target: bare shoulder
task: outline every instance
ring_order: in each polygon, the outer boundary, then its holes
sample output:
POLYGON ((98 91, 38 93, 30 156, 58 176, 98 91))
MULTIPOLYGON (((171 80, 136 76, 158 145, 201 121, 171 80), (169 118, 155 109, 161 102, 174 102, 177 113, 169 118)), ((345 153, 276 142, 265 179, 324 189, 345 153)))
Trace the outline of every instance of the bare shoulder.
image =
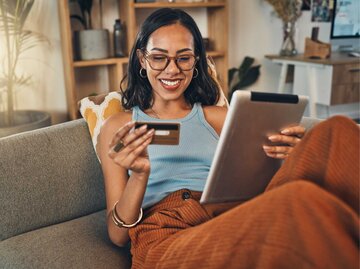
POLYGON ((203 106, 203 110, 206 121, 213 127, 216 132, 220 135, 225 119, 228 110, 226 107, 214 106, 203 106))
POLYGON ((112 115, 104 121, 101 127, 101 133, 113 133, 128 122, 132 120, 132 113, 128 111, 124 112, 120 112, 112 115))

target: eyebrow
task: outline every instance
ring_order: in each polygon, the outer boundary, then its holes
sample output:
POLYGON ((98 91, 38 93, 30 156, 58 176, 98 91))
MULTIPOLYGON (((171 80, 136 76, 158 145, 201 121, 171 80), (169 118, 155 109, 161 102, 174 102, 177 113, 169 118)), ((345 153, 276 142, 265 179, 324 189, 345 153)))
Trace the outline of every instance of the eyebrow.
MULTIPOLYGON (((188 48, 183 48, 185 49, 181 49, 176 52, 176 54, 177 54, 188 51, 192 51, 192 49, 188 48)), ((157 47, 153 48, 152 47, 151 51, 157 50, 158 51, 165 52, 163 53, 168 53, 168 50, 163 49, 159 48, 155 48, 157 47)))

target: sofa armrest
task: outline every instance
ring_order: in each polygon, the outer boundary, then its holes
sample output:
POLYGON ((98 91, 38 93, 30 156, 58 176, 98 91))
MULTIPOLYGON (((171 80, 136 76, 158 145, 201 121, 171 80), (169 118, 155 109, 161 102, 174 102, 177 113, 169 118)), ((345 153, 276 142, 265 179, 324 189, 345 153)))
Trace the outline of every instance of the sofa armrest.
POLYGON ((81 119, 0 139, 0 235, 0 241, 12 236, 48 225, 65 221, 97 211, 105 208, 105 198, 102 171, 93 148, 85 120, 81 119))
POLYGON ((300 124, 304 127, 305 127, 306 130, 308 130, 314 127, 314 126, 322 121, 321 119, 308 117, 303 117, 300 124))

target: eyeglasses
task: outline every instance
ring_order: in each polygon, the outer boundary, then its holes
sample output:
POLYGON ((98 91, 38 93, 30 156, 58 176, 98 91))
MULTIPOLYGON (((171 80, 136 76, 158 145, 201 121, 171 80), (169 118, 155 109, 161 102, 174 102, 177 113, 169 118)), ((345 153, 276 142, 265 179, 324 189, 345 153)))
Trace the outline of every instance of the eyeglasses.
POLYGON ((152 54, 145 50, 143 50, 144 56, 147 61, 152 69, 158 71, 162 71, 166 69, 169 64, 171 60, 174 60, 176 65, 180 71, 188 71, 194 68, 194 67, 196 63, 199 59, 199 57, 191 54, 185 54, 173 57, 170 57, 166 55, 162 54, 152 54))

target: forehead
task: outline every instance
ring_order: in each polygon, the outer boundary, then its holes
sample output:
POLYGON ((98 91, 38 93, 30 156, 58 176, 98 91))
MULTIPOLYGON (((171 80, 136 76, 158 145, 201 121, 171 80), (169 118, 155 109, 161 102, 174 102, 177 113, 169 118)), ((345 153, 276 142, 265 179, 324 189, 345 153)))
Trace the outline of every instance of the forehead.
POLYGON ((164 49, 170 52, 175 51, 182 49, 187 48, 194 50, 194 40, 192 35, 190 31, 185 27, 179 24, 173 24, 171 25, 161 27, 152 33, 149 38, 147 46, 147 50, 151 51, 150 50, 154 48, 159 48, 164 49))

